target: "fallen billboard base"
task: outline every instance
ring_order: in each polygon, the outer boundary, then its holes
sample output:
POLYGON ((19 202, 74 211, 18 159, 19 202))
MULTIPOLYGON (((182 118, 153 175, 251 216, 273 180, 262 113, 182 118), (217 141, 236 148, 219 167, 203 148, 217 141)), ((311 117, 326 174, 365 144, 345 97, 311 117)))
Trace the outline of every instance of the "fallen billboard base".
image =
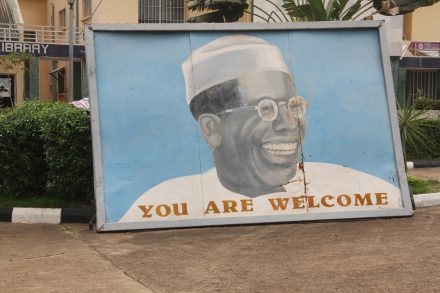
POLYGON ((192 24, 166 25, 91 25, 86 33, 93 139, 98 231, 257 223, 413 215, 404 169, 385 33, 380 21, 367 22, 328 22, 324 23, 200 25, 192 24))

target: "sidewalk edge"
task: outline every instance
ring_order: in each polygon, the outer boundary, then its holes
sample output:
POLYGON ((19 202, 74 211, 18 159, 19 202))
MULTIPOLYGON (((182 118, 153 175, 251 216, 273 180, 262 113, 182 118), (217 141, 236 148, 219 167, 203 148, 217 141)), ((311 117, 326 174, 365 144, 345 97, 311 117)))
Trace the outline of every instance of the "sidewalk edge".
POLYGON ((88 223, 91 215, 91 208, 58 208, 54 209, 50 208, 20 208, 0 208, 0 222, 27 223, 33 224, 36 223, 46 223, 50 224, 69 223, 88 223))
POLYGON ((430 161, 426 161, 406 162, 406 165, 408 169, 420 168, 439 167, 440 167, 440 160, 432 160, 430 161))
POLYGON ((414 198, 415 204, 417 208, 422 207, 428 207, 433 206, 440 205, 440 193, 430 193, 428 194, 422 194, 414 195, 414 198))

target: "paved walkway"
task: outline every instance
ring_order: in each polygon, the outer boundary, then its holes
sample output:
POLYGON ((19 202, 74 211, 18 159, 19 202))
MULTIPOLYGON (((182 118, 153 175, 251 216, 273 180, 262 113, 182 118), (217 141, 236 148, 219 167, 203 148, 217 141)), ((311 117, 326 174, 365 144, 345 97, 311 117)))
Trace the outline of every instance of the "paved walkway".
MULTIPOLYGON (((4 293, 9 292, 149 292, 144 286, 125 274, 123 270, 114 266, 105 256, 101 254, 75 234, 73 227, 49 224, 22 224, 0 223, 0 292, 4 293)), ((83 230, 87 228, 85 224, 79 228, 83 230)))
POLYGON ((0 223, 0 292, 146 292, 150 289, 155 292, 209 292, 213 291, 230 292, 433 292, 440 291, 440 206, 417 209, 414 217, 404 218, 250 226, 200 228, 122 233, 97 233, 88 231, 86 225, 31 225, 0 223))

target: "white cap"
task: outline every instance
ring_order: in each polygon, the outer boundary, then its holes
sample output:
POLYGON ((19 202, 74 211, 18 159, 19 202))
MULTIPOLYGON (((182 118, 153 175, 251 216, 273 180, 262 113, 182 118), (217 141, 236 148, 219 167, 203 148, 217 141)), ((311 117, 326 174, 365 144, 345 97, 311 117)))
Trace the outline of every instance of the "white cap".
POLYGON ((252 73, 270 70, 281 71, 291 75, 278 47, 269 44, 260 38, 243 35, 232 35, 219 38, 193 51, 187 60, 182 65, 182 69, 186 86, 186 95, 187 103, 190 104, 191 100, 197 95, 215 85, 252 73))

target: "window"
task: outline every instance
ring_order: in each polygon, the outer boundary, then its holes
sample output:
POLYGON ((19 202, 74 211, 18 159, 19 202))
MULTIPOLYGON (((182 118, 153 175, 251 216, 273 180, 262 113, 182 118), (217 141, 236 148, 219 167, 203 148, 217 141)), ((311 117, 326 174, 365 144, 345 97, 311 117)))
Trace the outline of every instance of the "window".
POLYGON ((90 0, 83 0, 82 5, 83 9, 83 18, 85 18, 91 15, 92 13, 92 1, 90 0))
POLYGON ((4 25, 0 25, 0 40, 3 41, 13 41, 17 42, 20 41, 21 31, 18 27, 17 25, 13 24, 2 24, 4 25))
POLYGON ((24 30, 23 33, 23 41, 26 42, 36 42, 36 31, 30 30, 24 30))
POLYGON ((59 11, 59 16, 58 14, 59 22, 59 26, 62 27, 66 27, 66 9, 63 9, 59 11))
POLYGON ((14 84, 15 76, 13 75, 0 75, 0 108, 5 107, 13 107, 15 104, 15 96, 14 84))
POLYGON ((407 70, 407 75, 406 79, 407 85, 408 95, 411 100, 413 100, 421 96, 430 99, 440 100, 440 95, 439 93, 440 89, 440 75, 438 70, 434 69, 427 69, 425 70, 407 70))
POLYGON ((58 93, 61 94, 66 92, 65 85, 65 69, 63 68, 58 71, 58 86, 57 84, 58 89, 58 93))
POLYGON ((139 0, 139 23, 177 23, 184 22, 184 8, 185 10, 184 0, 139 0))

